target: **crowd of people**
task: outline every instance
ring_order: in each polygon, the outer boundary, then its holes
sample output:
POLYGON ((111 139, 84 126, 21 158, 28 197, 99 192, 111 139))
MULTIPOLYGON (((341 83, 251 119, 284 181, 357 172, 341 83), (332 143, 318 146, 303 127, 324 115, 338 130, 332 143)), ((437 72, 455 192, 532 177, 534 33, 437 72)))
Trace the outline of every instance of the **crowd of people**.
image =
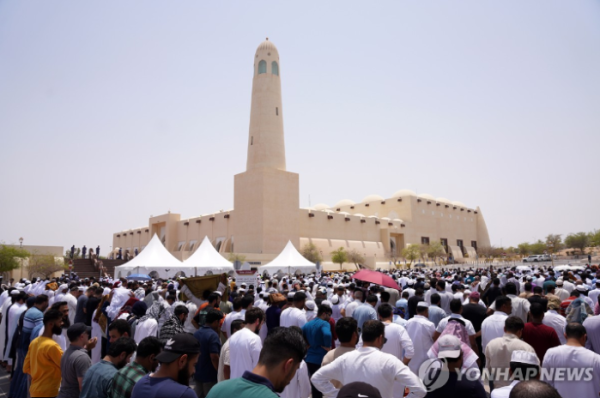
POLYGON ((202 398, 237 398, 404 397, 521 397, 568 398, 597 397, 600 392, 600 272, 595 265, 579 271, 556 271, 547 266, 530 271, 508 268, 435 269, 383 271, 394 281, 383 286, 355 279, 353 273, 264 276, 254 285, 239 283, 223 274, 217 288, 194 293, 183 278, 142 282, 101 278, 80 279, 75 274, 47 280, 23 280, 3 286, 0 296, 0 363, 11 375, 9 398, 42 397, 81 398, 157 398, 161 397, 202 398))

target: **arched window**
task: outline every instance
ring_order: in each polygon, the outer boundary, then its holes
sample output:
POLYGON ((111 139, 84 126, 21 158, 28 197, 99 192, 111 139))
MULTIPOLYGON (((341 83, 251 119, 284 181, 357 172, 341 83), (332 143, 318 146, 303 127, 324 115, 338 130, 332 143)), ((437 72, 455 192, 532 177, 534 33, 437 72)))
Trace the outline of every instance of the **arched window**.
POLYGON ((263 74, 267 72, 266 69, 266 61, 262 60, 259 63, 258 70, 258 74, 263 74))
POLYGON ((272 64, 272 74, 279 76, 279 72, 278 65, 276 61, 273 61, 272 64))

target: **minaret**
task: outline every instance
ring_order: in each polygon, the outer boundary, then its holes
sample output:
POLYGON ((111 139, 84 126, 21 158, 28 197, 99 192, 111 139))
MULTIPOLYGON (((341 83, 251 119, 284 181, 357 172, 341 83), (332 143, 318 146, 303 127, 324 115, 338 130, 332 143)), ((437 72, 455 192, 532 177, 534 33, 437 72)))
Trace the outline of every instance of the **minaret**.
POLYGON ((274 44, 267 39, 259 45, 254 56, 253 82, 252 89, 250 123, 248 141, 248 154, 246 171, 234 176, 234 210, 231 217, 233 229, 232 235, 236 253, 247 254, 250 261, 269 261, 283 249, 289 240, 299 249, 299 175, 286 171, 284 136, 283 127, 279 53, 274 44))
POLYGON ((274 44, 267 39, 259 45, 255 53, 254 62, 250 121, 248 147, 247 171, 257 167, 267 167, 282 170, 286 169, 281 92, 279 53, 274 44))

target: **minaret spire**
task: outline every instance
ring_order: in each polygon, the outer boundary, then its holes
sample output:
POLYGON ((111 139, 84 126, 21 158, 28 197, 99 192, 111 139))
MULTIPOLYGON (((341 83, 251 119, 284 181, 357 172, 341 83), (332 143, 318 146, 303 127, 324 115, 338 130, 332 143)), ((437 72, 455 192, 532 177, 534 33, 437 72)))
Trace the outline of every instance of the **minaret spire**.
POLYGON ((268 38, 257 47, 254 59, 254 63, 250 122, 248 144, 247 170, 262 167, 286 170, 285 150, 282 109, 280 71, 278 50, 268 38))

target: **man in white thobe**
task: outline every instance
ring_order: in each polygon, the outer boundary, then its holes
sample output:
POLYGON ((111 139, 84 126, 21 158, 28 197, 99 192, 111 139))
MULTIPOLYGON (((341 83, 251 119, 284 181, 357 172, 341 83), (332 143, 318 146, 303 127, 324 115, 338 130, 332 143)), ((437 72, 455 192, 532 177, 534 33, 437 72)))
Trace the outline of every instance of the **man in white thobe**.
POLYGON ((600 356, 592 351, 585 348, 585 344, 587 339, 587 334, 584 326, 576 323, 569 323, 565 331, 567 342, 563 345, 549 349, 545 354, 542 367, 546 371, 542 373, 543 380, 557 389, 559 393, 563 398, 598 397, 600 392, 600 356), (582 372, 584 377, 576 378, 568 377, 569 374, 573 375, 578 372, 582 372), (589 379, 585 378, 587 372, 591 373, 589 379))
POLYGON ((68 294, 63 297, 63 301, 66 301, 69 307, 69 320, 71 325, 74 324, 74 321, 76 313, 78 298, 80 294, 78 286, 73 286, 70 290, 68 294))
POLYGON ((322 367, 313 375, 311 380, 314 386, 323 393, 324 397, 336 397, 339 391, 330 381, 337 380, 343 385, 359 381, 364 382, 377 387, 383 398, 394 398, 394 390, 398 389, 403 392, 406 387, 414 397, 424 397, 427 392, 420 378, 415 375, 404 363, 394 356, 380 351, 384 345, 385 333, 385 327, 379 320, 370 320, 365 322, 362 329, 363 347, 347 353, 341 356, 328 365, 322 367))
POLYGON ((306 294, 302 292, 298 292, 294 294, 292 306, 288 307, 288 308, 281 312, 280 321, 280 327, 286 327, 297 326, 301 328, 307 323, 306 316, 304 309, 306 298, 306 294))
POLYGON ((486 318, 482 323, 481 329, 482 343, 482 349, 484 353, 489 342, 496 338, 502 337, 504 334, 505 321, 511 313, 512 309, 512 300, 505 296, 498 296, 494 302, 497 303, 497 308, 494 313, 486 318))
POLYGON ((231 368, 230 377, 232 379, 242 376, 245 371, 252 371, 257 364, 262 346, 262 342, 257 332, 259 331, 264 320, 265 314, 260 308, 252 308, 245 313, 245 326, 239 331, 232 335, 229 341, 230 359, 231 357, 230 370, 231 368))
POLYGON ((561 302, 566 300, 566 299, 570 297, 570 292, 564 288, 563 281, 559 279, 559 280, 556 281, 556 288, 554 294, 559 297, 559 298, 561 302))
POLYGON ((411 340, 412 341, 415 354, 409 363, 409 368, 414 374, 418 374, 419 368, 428 358, 427 353, 434 343, 433 338, 435 331, 435 325, 428 318, 428 305, 425 301, 417 303, 416 315, 406 323, 406 329, 411 340))
POLYGON ((11 347, 21 314, 27 310, 27 307, 25 303, 27 296, 23 291, 17 297, 17 301, 9 309, 7 318, 8 324, 7 323, 8 329, 6 346, 4 350, 4 359, 7 361, 8 365, 12 365, 12 358, 9 357, 9 354, 11 347))
POLYGON ((566 338, 564 334, 567 323, 566 318, 558 313, 557 310, 560 308, 557 308, 555 303, 549 301, 548 306, 548 311, 544 315, 542 322, 544 325, 552 327, 556 332, 562 345, 566 343, 566 338))
POLYGON ((491 392, 491 398, 509 398, 511 390, 521 381, 533 379, 539 377, 540 363, 538 358, 535 352, 521 351, 517 350, 512 352, 510 360, 510 372, 511 378, 514 377, 514 380, 507 386, 496 388, 491 392), (536 375, 532 374, 535 368, 537 368, 538 374, 536 375))

